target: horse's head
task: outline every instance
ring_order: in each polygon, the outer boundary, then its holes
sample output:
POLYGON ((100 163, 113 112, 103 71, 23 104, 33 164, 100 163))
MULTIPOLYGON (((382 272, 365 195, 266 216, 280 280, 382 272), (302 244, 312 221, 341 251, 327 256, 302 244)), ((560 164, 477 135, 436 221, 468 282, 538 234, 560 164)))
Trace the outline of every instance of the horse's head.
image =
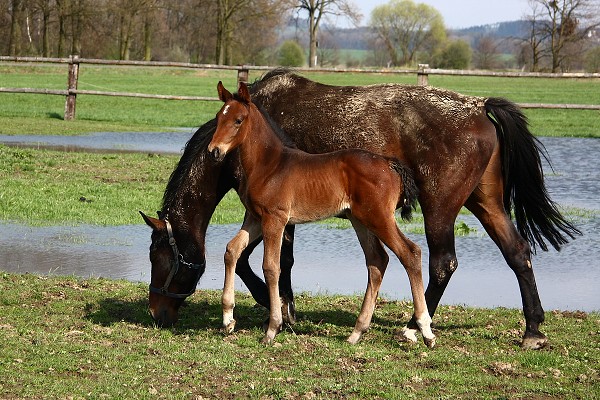
POLYGON ((244 124, 249 115, 251 102, 250 96, 247 85, 241 82, 237 95, 234 95, 225 89, 221 81, 219 81, 217 88, 220 100, 224 102, 223 106, 217 114, 217 127, 212 139, 208 146, 209 153, 218 161, 222 161, 227 153, 234 149, 242 143, 246 136, 248 123, 244 124))
POLYGON ((178 311, 185 298, 194 293, 197 283, 205 268, 205 263, 203 259, 199 262, 190 262, 192 254, 182 253, 179 249, 186 249, 194 246, 186 245, 185 240, 190 240, 189 235, 177 235, 168 219, 159 219, 150 217, 140 212, 146 224, 154 230, 151 237, 152 242, 150 247, 151 277, 149 296, 149 308, 151 316, 159 326, 166 327, 173 325, 178 320, 178 311), (176 238, 180 240, 179 247, 176 238))

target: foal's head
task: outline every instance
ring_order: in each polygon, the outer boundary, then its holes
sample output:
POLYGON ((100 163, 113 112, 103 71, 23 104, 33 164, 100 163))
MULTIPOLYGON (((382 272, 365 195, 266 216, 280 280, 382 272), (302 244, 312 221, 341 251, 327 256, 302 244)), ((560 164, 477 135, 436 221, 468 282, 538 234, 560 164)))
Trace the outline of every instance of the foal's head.
POLYGON ((247 85, 245 83, 241 83, 237 94, 235 96, 225 89, 220 80, 217 87, 219 99, 225 103, 217 114, 217 127, 212 139, 208 146, 208 150, 217 161, 223 160, 226 154, 241 144, 245 138, 248 130, 246 122, 250 113, 251 100, 247 85))

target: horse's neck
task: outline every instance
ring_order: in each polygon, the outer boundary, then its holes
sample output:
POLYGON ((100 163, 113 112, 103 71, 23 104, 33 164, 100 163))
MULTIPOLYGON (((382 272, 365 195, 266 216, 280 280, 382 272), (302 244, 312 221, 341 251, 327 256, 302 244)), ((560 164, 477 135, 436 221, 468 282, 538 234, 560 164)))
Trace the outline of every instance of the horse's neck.
POLYGON ((275 169, 280 159, 282 154, 285 150, 285 146, 258 109, 252 107, 253 114, 251 119, 252 123, 245 139, 240 148, 241 161, 246 177, 249 178, 256 174, 262 176, 269 173, 269 171, 275 169))
POLYGON ((212 215, 224 192, 228 191, 223 182, 226 182, 225 175, 231 172, 220 164, 207 162, 205 151, 198 154, 169 200, 163 207, 164 216, 170 219, 180 227, 184 227, 189 232, 194 245, 204 251, 206 231, 212 215), (219 186, 219 178, 221 183, 223 187, 219 186))

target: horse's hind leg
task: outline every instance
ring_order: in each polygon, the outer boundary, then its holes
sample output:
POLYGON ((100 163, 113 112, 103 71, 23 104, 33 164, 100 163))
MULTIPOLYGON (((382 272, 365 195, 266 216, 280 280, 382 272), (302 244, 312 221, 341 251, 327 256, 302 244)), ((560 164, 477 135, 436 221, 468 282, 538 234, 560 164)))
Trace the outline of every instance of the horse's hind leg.
POLYGON ((354 344, 358 342, 362 336, 369 328, 383 277, 388 264, 389 258, 380 240, 369 231, 359 221, 350 219, 355 230, 361 246, 365 255, 365 259, 368 271, 368 282, 361 309, 353 331, 347 340, 350 343, 354 344))
POLYGON ((247 216, 242 227, 234 237, 227 245, 224 257, 225 267, 225 272, 224 287, 222 295, 223 323, 224 330, 229 333, 233 331, 235 327, 235 321, 233 313, 235 305, 235 294, 234 290, 235 282, 235 274, 236 266, 241 254, 247 247, 249 243, 254 241, 260 237, 261 229, 259 221, 247 216))
MULTIPOLYGON (((500 249, 507 263, 516 275, 520 289, 526 326, 521 346, 528 349, 538 349, 544 347, 547 342, 546 336, 539 330, 539 326, 544 320, 544 313, 538 293, 531 261, 531 252, 529 244, 523 239, 506 213, 503 207, 501 193, 491 193, 494 189, 499 191, 502 187, 501 182, 496 182, 496 185, 480 185, 467 201, 466 206, 481 222, 487 232, 500 249)), ((489 180, 491 176, 486 174, 485 178, 489 180)))

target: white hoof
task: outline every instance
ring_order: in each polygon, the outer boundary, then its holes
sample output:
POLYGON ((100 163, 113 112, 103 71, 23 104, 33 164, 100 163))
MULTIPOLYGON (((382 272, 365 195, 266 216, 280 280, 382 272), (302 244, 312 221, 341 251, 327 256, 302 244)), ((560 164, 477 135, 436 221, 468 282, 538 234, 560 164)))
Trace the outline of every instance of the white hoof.
POLYGON ((416 335, 418 331, 417 329, 412 329, 407 327, 403 327, 401 332, 401 336, 404 340, 405 341, 415 343, 418 341, 416 335))

